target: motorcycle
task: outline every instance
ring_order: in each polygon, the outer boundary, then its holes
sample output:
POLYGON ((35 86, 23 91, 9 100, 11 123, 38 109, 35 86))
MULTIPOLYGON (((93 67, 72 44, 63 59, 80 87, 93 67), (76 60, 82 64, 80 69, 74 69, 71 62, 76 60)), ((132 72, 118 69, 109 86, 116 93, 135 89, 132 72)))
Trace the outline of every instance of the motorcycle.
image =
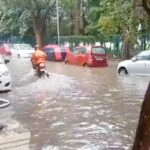
POLYGON ((49 76, 49 75, 47 71, 46 70, 45 63, 40 63, 40 64, 36 66, 36 74, 39 78, 47 76, 48 78, 49 76))

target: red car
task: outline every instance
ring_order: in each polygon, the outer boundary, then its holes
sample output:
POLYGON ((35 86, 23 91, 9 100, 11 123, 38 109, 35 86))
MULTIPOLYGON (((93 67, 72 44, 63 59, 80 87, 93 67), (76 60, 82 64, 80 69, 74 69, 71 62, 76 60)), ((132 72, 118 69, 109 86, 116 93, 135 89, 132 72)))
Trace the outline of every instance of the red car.
POLYGON ((70 48, 62 46, 56 45, 47 45, 43 47, 43 49, 47 55, 48 56, 48 60, 51 61, 61 61, 65 60, 66 55, 68 54, 70 50, 68 49, 70 48))
POLYGON ((107 67, 108 65, 106 50, 105 48, 98 46, 82 46, 78 47, 75 47, 72 52, 67 55, 65 61, 65 63, 73 64, 77 65, 93 67, 107 67))
POLYGON ((7 56, 11 55, 10 45, 12 44, 4 44, 6 43, 0 45, 0 54, 3 55, 9 55, 7 56))

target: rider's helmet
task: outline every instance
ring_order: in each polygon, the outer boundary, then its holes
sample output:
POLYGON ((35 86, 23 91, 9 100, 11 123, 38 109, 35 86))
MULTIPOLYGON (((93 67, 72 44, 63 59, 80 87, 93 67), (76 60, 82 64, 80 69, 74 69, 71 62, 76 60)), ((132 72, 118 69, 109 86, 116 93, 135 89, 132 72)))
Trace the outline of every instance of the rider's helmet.
POLYGON ((35 45, 34 48, 35 50, 39 48, 39 45, 35 45))

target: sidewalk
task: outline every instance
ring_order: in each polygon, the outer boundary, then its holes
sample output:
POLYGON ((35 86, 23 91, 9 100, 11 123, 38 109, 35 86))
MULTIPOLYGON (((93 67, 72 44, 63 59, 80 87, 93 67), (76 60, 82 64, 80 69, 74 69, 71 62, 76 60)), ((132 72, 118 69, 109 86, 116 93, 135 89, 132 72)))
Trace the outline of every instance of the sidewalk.
POLYGON ((30 132, 25 129, 16 121, 11 119, 11 121, 10 121, 6 124, 7 128, 6 126, 1 132, 0 130, 0 150, 29 150, 30 148, 29 149, 30 143, 30 136, 31 138, 30 132))

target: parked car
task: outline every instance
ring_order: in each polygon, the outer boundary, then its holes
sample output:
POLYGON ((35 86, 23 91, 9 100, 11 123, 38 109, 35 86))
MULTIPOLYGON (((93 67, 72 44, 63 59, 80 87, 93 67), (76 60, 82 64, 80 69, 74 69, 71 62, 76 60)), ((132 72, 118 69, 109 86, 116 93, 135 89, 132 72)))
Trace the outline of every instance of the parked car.
POLYGON ((51 61, 61 61, 65 60, 65 58, 67 54, 68 52, 69 54, 69 50, 70 51, 68 47, 56 45, 47 45, 43 47, 43 49, 46 53, 48 57, 48 60, 51 61))
POLYGON ((6 65, 6 63, 10 62, 8 60, 4 60, 1 54, 0 56, 0 91, 7 91, 11 90, 11 78, 10 73, 6 65))
POLYGON ((13 57, 18 57, 21 58, 19 57, 26 58, 30 58, 34 52, 34 50, 31 46, 30 44, 10 44, 9 47, 11 53, 13 57))
POLYGON ((150 75, 150 50, 148 51, 143 51, 138 54, 132 58, 133 59, 123 61, 118 64, 117 70, 118 74, 129 74, 144 75, 150 75))
POLYGON ((5 60, 8 59, 6 60, 10 60, 11 52, 10 48, 10 44, 6 44, 4 43, 0 45, 0 55, 2 55, 5 60))
POLYGON ((106 67, 108 66, 108 62, 107 58, 106 49, 100 46, 81 46, 79 47, 75 47, 71 53, 70 53, 66 56, 65 63, 73 64, 77 65, 93 67, 106 67))

